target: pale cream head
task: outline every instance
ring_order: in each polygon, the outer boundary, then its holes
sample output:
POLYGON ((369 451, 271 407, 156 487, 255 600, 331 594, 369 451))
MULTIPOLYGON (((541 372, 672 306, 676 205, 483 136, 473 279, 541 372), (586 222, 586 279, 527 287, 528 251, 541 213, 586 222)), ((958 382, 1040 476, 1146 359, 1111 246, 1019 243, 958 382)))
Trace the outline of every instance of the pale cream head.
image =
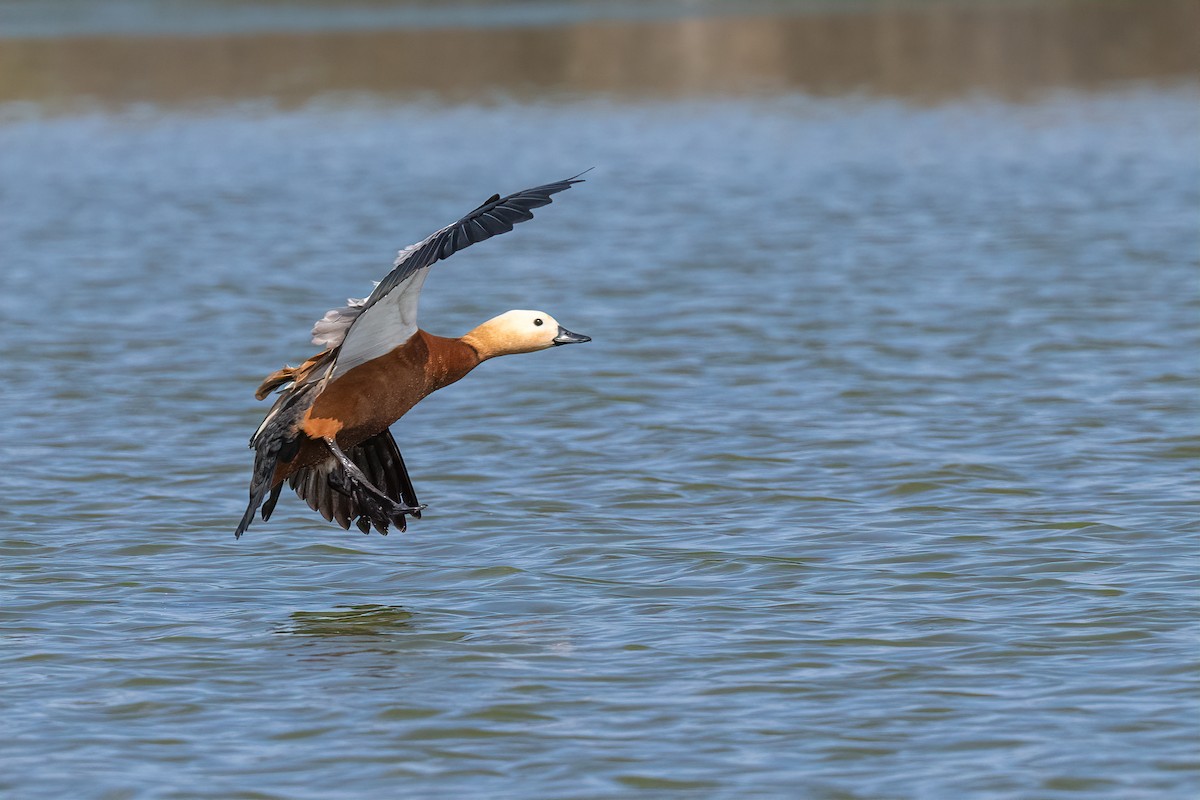
POLYGON ((556 319, 543 312, 532 310, 512 310, 491 319, 469 332, 462 340, 477 350, 484 359, 502 355, 539 351, 557 345, 590 341, 590 337, 572 333, 561 326, 556 319))

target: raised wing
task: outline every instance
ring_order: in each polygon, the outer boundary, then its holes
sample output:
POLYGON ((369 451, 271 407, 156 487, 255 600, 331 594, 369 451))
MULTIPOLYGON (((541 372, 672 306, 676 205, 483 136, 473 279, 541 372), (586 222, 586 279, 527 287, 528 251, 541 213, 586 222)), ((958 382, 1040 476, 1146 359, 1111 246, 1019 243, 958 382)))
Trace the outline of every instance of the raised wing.
POLYGON ((420 292, 431 265, 473 244, 512 230, 514 225, 533 218, 532 210, 550 204, 552 195, 565 190, 582 179, 576 177, 528 189, 502 198, 497 194, 456 222, 441 229, 422 241, 400 250, 393 269, 365 300, 349 300, 347 306, 328 312, 313 328, 313 343, 323 345, 328 349, 339 348, 333 373, 336 377, 361 364, 383 355, 408 340, 417 330, 417 309, 420 292))

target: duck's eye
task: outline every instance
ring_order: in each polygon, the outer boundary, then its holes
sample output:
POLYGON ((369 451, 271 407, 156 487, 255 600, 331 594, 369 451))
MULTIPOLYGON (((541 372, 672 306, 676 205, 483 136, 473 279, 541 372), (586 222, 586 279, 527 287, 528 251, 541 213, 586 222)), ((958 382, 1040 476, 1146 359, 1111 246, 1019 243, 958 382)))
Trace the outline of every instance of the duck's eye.
POLYGON ((544 323, 543 319, 539 318, 536 318, 533 323, 536 326, 542 326, 544 323))

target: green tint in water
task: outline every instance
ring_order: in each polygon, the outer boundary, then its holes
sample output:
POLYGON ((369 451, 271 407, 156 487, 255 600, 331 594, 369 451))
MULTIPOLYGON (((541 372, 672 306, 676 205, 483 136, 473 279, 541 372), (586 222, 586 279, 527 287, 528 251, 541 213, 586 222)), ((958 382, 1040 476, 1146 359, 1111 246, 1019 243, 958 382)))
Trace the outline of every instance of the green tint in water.
POLYGON ((291 616, 291 623, 284 630, 288 633, 307 636, 380 636, 401 633, 408 628, 412 614, 401 608, 367 604, 334 611, 294 612, 291 616))

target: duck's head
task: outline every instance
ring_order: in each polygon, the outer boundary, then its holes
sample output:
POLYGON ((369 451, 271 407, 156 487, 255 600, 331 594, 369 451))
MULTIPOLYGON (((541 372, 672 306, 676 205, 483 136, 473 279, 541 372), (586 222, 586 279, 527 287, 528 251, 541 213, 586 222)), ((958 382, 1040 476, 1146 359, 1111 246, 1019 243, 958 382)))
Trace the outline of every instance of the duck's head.
POLYGON ((572 332, 564 328, 551 316, 541 311, 529 310, 512 310, 491 319, 470 332, 462 339, 475 348, 483 358, 490 358, 495 356, 538 351, 559 345, 589 342, 590 337, 572 332))

